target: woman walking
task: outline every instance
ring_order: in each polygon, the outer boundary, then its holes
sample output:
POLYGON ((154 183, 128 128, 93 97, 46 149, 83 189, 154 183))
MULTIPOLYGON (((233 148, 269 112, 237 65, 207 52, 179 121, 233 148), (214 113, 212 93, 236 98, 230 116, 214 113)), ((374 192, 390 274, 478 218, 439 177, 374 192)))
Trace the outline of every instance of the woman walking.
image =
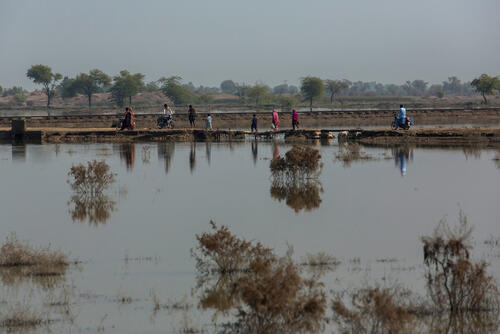
POLYGON ((272 123, 273 129, 274 131, 278 130, 279 126, 279 118, 278 113, 276 109, 273 109, 272 118, 272 123))
POLYGON ((293 130, 298 129, 299 122, 298 119, 298 114, 296 110, 294 109, 293 108, 292 115, 292 126, 293 130))

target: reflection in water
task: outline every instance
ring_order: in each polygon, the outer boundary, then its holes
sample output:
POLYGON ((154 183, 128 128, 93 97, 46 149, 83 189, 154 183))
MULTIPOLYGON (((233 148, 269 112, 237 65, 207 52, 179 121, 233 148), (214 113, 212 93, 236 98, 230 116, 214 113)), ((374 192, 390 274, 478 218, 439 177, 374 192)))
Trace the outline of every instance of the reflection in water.
POLYGON ((175 149, 175 143, 173 142, 161 142, 163 143, 158 143, 157 148, 158 160, 164 160, 165 166, 165 172, 167 175, 171 167, 174 153, 175 149))
POLYGON ((399 167, 401 175, 405 177, 407 170, 407 163, 412 162, 414 161, 413 149, 409 147, 395 147, 393 148, 392 149, 392 153, 394 157, 395 163, 396 166, 399 167))
POLYGON ((320 195, 324 192, 321 184, 318 180, 296 181, 273 180, 270 190, 271 196, 279 201, 285 200, 287 206, 293 209, 297 213, 302 210, 309 211, 319 208, 322 201, 320 195))
POLYGON ((196 165, 196 142, 192 142, 190 148, 189 161, 189 165, 191 173, 193 173, 195 169, 196 165))
POLYGON ((280 155, 279 150, 278 143, 274 142, 273 143, 273 159, 279 157, 280 155))
POLYGON ((125 144, 121 144, 120 147, 120 156, 121 160, 125 162, 126 167, 128 171, 132 171, 134 167, 135 159, 135 144, 131 143, 127 143, 125 144))
POLYGON ((210 166, 211 162, 211 145, 212 145, 210 141, 206 141, 206 156, 208 165, 210 166))
POLYGON ((24 142, 20 141, 17 141, 12 144, 11 150, 12 154, 12 160, 15 161, 21 162, 25 162, 26 158, 26 146, 24 142))
POLYGON ((69 212, 74 223, 75 222, 83 222, 88 220, 89 225, 94 225, 105 224, 110 217, 111 212, 115 210, 115 202, 107 196, 103 194, 100 194, 92 196, 84 193, 75 193, 68 202, 69 212))
POLYGON ((253 159, 254 166, 256 165, 258 158, 258 144, 257 140, 254 140, 251 144, 252 155, 253 159))

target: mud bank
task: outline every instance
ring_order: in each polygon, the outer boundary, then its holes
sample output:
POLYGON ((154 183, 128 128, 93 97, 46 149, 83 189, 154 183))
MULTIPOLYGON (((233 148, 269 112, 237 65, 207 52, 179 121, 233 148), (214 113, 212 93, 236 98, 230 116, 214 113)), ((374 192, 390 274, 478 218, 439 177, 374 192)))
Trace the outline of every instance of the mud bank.
MULTIPOLYGON (((379 126, 389 126, 393 118, 394 110, 370 109, 372 110, 340 110, 305 112, 299 113, 300 128, 317 128, 321 129, 344 126, 356 127, 379 126)), ((500 124, 500 108, 464 109, 443 109, 409 109, 408 114, 415 119, 417 125, 461 124, 500 124)), ((0 117, 0 127, 10 127, 12 119, 25 119, 28 127, 37 128, 48 128, 52 127, 65 128, 109 128, 123 116, 120 112, 116 114, 86 115, 47 116, 27 117, 0 117)), ((230 112, 222 113, 212 113, 213 123, 214 128, 223 129, 250 129, 252 113, 230 112)), ((135 119, 138 128, 156 128, 156 120, 160 113, 148 113, 146 114, 136 114, 135 119)), ((269 129, 271 125, 271 112, 257 112, 259 129, 269 129)), ((177 113, 175 118, 177 128, 189 128, 187 113, 177 113)), ((280 128, 291 128, 291 112, 280 112, 280 128)), ((198 113, 197 122, 198 127, 203 127, 207 113, 198 113)))
POLYGON ((485 147, 500 147, 500 128, 458 128, 446 129, 433 129, 399 130, 374 130, 346 131, 339 133, 339 141, 348 140, 366 144, 387 145, 394 145, 409 144, 423 146, 446 146, 450 147, 457 146, 472 146, 479 145, 485 147))

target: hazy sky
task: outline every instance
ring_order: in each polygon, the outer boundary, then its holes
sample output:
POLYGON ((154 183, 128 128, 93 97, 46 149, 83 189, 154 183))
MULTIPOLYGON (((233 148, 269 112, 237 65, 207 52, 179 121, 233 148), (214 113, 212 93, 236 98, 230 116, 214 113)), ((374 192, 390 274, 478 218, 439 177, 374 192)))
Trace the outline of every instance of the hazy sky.
POLYGON ((260 80, 272 86, 286 81, 290 84, 298 84, 300 77, 311 75, 327 78, 402 83, 407 80, 423 79, 432 83, 441 82, 453 74, 466 81, 484 72, 495 75, 500 74, 500 0, 309 0, 178 0, 145 0, 141 1, 107 0, 72 1, 68 0, 0 0, 0 86, 21 85, 28 88, 34 87, 26 77, 26 70, 33 64, 46 64, 62 74, 72 76, 96 67, 114 76, 122 69, 146 74, 146 81, 155 80, 162 76, 179 75, 188 83, 217 86, 225 79, 252 84, 260 80))

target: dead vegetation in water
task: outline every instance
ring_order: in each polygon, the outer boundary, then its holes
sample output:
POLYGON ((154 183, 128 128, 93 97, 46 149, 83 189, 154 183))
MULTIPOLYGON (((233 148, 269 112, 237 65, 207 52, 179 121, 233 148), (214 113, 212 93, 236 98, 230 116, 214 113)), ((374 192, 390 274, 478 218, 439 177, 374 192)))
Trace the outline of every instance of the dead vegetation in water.
POLYGON ((109 218, 111 213, 114 209, 116 203, 108 196, 104 192, 115 182, 114 175, 110 170, 109 165, 104 161, 93 160, 87 162, 87 166, 81 164, 72 166, 68 174, 68 178, 67 182, 70 184, 73 191, 73 195, 68 203, 69 211, 73 221, 82 222, 88 220, 89 224, 94 225, 98 225, 106 222, 109 218))
MULTIPOLYGON (((225 296, 231 296, 234 304, 224 307, 235 310, 236 321, 226 324, 221 332, 226 333, 313 333, 322 330, 326 320, 324 316, 326 311, 326 297, 323 291, 323 285, 315 278, 305 278, 299 265, 292 261, 290 257, 279 257, 274 254, 271 249, 263 247, 260 243, 250 242, 235 236, 224 226, 218 227, 211 221, 213 233, 205 233, 197 237, 199 245, 193 253, 197 262, 197 268, 202 277, 211 273, 217 278, 226 277, 228 284, 220 285, 225 296)), ((214 291, 213 287, 208 287, 206 291, 214 291)))
POLYGON ((343 167, 347 168, 351 166, 353 162, 373 160, 375 158, 365 152, 361 151, 361 146, 356 143, 345 142, 339 146, 339 151, 335 155, 335 161, 338 161, 342 163, 343 167))
POLYGON ((67 269, 70 264, 68 255, 60 250, 52 250, 50 246, 37 248, 26 242, 20 241, 15 233, 11 233, 7 238, 0 249, 0 277, 3 283, 9 285, 16 284, 23 280, 27 279, 39 284, 43 287, 49 288, 54 286, 58 283, 63 280, 67 269))
POLYGON ((483 260, 474 262, 470 257, 470 252, 472 248, 472 241, 471 237, 472 229, 468 224, 466 216, 460 210, 458 224, 455 228, 450 228, 444 218, 440 221, 432 236, 422 237, 424 256, 424 263, 426 267, 426 280, 428 293, 436 308, 440 311, 447 311, 451 313, 476 312, 486 312, 499 309, 500 303, 500 295, 496 282, 492 276, 487 273, 488 264, 483 260))
POLYGON ((318 150, 307 146, 293 146, 285 155, 285 157, 278 156, 273 159, 270 164, 270 168, 273 178, 278 179, 288 179, 286 180, 301 178, 311 178, 317 176, 321 168, 321 155, 318 150))
POLYGON ((328 272, 335 270, 340 263, 341 265, 341 261, 329 254, 324 252, 319 252, 314 254, 308 253, 306 255, 301 261, 300 264, 310 271, 313 275, 320 276, 328 272))
POLYGON ((342 333, 415 333, 414 329, 416 323, 416 319, 410 310, 414 308, 409 301, 409 292, 398 286, 386 287, 375 286, 357 290, 352 295, 349 303, 346 304, 341 293, 332 300, 333 321, 342 333))
POLYGON ((310 211, 319 208, 322 202, 321 195, 323 192, 322 184, 316 180, 306 180, 304 181, 300 180, 286 181, 279 179, 278 180, 274 179, 271 184, 270 192, 271 196, 279 201, 285 201, 286 205, 293 209, 297 213, 303 210, 306 211, 310 211))
POLYGON ((18 303, 9 307, 8 311, 5 313, 0 315, 0 329, 4 329, 7 333, 18 332, 22 332, 24 333, 36 331, 41 327, 45 325, 49 325, 52 321, 48 318, 46 314, 36 311, 27 303, 18 303))
POLYGON ((321 156, 318 150, 305 146, 295 146, 286 153, 284 158, 280 156, 276 157, 271 161, 270 166, 272 181, 270 191, 272 197, 280 201, 285 200, 286 204, 290 207, 297 213, 303 210, 310 211, 319 207, 321 203, 321 194, 323 191, 322 185, 318 179, 321 169, 321 156))

